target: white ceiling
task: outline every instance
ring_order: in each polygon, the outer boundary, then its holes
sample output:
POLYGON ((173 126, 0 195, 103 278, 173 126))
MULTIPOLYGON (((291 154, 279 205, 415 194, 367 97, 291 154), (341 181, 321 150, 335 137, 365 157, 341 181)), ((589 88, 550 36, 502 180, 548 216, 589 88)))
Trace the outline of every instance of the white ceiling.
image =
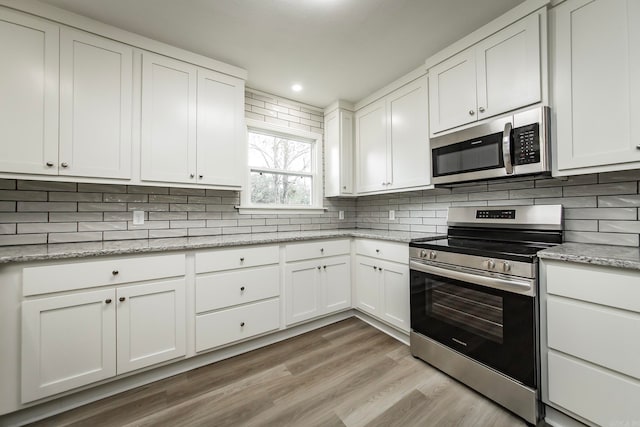
POLYGON ((48 3, 136 33, 246 69, 249 74, 247 86, 323 108, 338 98, 355 102, 419 66, 428 57, 522 2, 524 0, 106 0, 42 0, 48 3), (296 94, 290 89, 293 83, 302 83, 304 90, 296 94))

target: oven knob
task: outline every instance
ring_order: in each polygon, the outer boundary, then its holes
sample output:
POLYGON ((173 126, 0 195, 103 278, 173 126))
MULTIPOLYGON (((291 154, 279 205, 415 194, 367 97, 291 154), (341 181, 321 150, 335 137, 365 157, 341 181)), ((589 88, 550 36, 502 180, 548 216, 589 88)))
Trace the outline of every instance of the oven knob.
POLYGON ((436 259, 437 255, 437 252, 433 251, 430 251, 429 255, 429 259, 436 259))
POLYGON ((428 254, 428 252, 424 249, 420 251, 420 258, 427 258, 428 254))
POLYGON ((490 259, 488 260, 487 261, 487 265, 488 269, 493 269, 495 268, 495 264, 494 260, 490 259))
POLYGON ((509 262, 504 261, 503 263, 502 261, 502 268, 504 272, 509 272, 511 270, 511 266, 509 262))

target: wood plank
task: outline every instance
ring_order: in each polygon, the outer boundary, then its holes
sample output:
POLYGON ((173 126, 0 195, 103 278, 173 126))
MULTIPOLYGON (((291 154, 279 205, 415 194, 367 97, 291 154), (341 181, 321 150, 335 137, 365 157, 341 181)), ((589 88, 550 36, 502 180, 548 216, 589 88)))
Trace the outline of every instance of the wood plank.
POLYGON ((74 426, 87 425, 139 427, 160 425, 183 426, 322 426, 335 427, 457 425, 525 426, 524 422, 499 406, 425 363, 412 357, 408 347, 358 319, 351 318, 282 342, 275 344, 113 396, 49 418, 35 424, 39 426, 74 426))

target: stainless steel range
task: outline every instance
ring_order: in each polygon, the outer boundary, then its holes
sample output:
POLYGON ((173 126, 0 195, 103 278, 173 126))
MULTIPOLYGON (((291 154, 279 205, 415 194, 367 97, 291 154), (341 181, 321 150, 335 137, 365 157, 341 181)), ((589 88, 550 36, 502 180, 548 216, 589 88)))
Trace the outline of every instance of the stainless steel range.
POLYGON ((532 424, 536 424, 541 417, 538 392, 539 382, 538 262, 536 253, 540 250, 562 242, 562 205, 540 205, 536 206, 450 207, 448 215, 448 234, 446 239, 414 242, 410 243, 411 295, 411 353, 497 402, 532 424))

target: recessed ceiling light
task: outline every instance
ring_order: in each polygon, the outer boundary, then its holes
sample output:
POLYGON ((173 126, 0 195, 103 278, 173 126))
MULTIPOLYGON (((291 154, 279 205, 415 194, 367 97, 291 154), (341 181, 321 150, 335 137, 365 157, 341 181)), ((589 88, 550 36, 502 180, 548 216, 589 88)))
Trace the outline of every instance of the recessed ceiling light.
POLYGON ((291 86, 291 88, 294 92, 298 92, 302 91, 303 88, 302 85, 296 83, 291 86))

